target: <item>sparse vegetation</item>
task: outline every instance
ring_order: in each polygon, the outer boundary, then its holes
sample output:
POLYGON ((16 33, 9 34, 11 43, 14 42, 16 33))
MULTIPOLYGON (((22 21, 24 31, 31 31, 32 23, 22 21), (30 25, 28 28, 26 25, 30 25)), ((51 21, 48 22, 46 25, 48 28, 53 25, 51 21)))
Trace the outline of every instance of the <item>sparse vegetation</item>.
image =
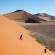
POLYGON ((45 44, 43 37, 39 36, 41 37, 36 37, 36 41, 38 41, 40 43, 45 44))
POLYGON ((31 23, 33 24, 29 23, 30 24, 24 24, 24 28, 25 28, 31 31, 33 38, 35 38, 37 42, 38 41, 40 43, 45 45, 48 49, 52 51, 52 50, 55 51, 55 22, 47 22, 49 23, 36 24, 31 23), (39 32, 40 34, 41 35, 38 34, 39 32))

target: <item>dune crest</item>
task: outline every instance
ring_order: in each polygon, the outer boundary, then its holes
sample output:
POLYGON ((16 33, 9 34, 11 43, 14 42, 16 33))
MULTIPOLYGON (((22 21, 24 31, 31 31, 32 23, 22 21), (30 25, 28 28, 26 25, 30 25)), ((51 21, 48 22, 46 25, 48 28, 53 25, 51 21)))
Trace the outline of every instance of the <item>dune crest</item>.
POLYGON ((0 16, 0 55, 54 55, 51 51, 47 50, 47 53, 44 53, 44 49, 45 47, 40 44, 39 43, 35 41, 36 40, 31 37, 30 36, 32 35, 28 35, 31 33, 30 32, 26 30, 22 27, 16 24, 16 23, 9 20, 5 17, 4 16, 0 16), (22 40, 20 40, 20 36, 22 33, 22 40))

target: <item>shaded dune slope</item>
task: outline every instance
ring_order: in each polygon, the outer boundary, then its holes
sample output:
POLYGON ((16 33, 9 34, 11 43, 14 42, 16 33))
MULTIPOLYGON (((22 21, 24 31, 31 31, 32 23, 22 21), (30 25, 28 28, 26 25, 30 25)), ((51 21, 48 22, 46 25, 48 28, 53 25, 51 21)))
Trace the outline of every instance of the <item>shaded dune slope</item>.
POLYGON ((44 53, 43 51, 45 47, 40 44, 39 43, 35 41, 36 40, 31 37, 29 36, 31 36, 29 31, 26 30, 22 27, 18 25, 13 21, 8 20, 6 17, 2 16, 0 16, 0 55, 54 55, 53 53, 48 50, 47 49, 47 53, 45 54, 44 53), (20 36, 22 34, 23 38, 24 39, 20 40, 20 36))

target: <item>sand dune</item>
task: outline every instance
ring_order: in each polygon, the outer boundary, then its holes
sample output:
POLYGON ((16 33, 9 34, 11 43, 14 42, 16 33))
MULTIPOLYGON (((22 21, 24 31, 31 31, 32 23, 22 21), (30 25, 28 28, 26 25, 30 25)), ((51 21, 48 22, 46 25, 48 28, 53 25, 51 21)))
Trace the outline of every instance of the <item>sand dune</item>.
POLYGON ((11 13, 4 14, 4 16, 12 20, 20 22, 25 22, 25 20, 27 20, 29 18, 33 18, 33 15, 27 12, 22 10, 18 10, 18 11, 11 12, 11 13))
POLYGON ((48 49, 46 54, 44 53, 44 49, 45 47, 40 44, 39 43, 35 41, 36 40, 32 38, 29 31, 26 30, 20 26, 19 26, 14 22, 7 19, 5 18, 7 17, 0 16, 0 55, 55 55, 50 51, 48 49), (20 40, 20 36, 22 33, 23 37, 23 40, 20 40))

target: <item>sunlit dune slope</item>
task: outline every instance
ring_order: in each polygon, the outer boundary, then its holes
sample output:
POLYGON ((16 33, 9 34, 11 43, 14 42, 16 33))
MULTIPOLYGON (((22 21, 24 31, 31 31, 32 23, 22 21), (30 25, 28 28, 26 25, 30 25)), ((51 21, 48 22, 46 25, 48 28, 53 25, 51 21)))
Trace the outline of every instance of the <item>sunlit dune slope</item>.
POLYGON ((6 18, 2 16, 0 16, 0 55, 55 55, 53 53, 48 50, 47 49, 47 53, 44 53, 44 49, 45 47, 40 44, 39 43, 35 41, 36 40, 32 38, 29 31, 25 30, 25 29, 18 25, 14 22, 9 20, 6 18), (20 40, 20 36, 22 33, 22 38, 24 39, 20 40))

